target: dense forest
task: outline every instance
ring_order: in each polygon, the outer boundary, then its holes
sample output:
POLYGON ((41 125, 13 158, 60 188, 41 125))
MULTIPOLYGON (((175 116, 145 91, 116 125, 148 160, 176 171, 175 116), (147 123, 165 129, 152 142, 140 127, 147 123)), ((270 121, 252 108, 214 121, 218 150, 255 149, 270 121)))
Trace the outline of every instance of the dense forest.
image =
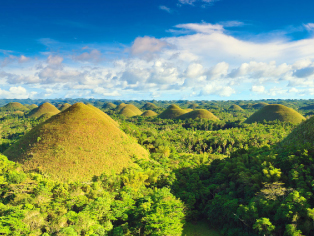
MULTIPOLYGON (((121 101, 89 99, 45 100, 0 100, 0 153, 0 235, 115 235, 184 235, 188 236, 245 235, 282 235, 287 236, 314 235, 314 150, 312 134, 314 130, 314 100, 211 101, 121 101), (80 166, 82 173, 88 172, 86 179, 61 179, 52 175, 49 168, 26 168, 26 164, 36 157, 36 147, 46 147, 45 137, 61 143, 64 139, 60 134, 51 132, 46 136, 47 129, 57 130, 56 124, 63 124, 62 132, 72 134, 66 139, 74 139, 75 135, 65 124, 71 124, 78 129, 70 114, 80 116, 80 107, 84 113, 78 123, 86 121, 87 127, 81 127, 91 133, 88 127, 97 117, 98 126, 94 130, 101 129, 101 124, 107 125, 115 132, 122 132, 113 140, 117 143, 120 136, 126 135, 124 139, 105 154, 118 156, 120 145, 137 145, 147 153, 149 157, 139 157, 138 147, 131 156, 129 161, 119 169, 96 167, 104 172, 95 175, 93 169, 84 165, 83 160, 88 161, 93 150, 88 150, 88 146, 101 149, 104 144, 92 140, 87 145, 75 146, 84 139, 71 143, 70 149, 84 149, 86 158, 72 165, 80 166), (23 158, 15 157, 16 153, 29 153, 23 158), (69 106, 80 101, 87 105, 69 106), (60 110, 51 112, 49 105, 60 110), (252 120, 257 113, 261 120, 252 120), (88 112, 96 114, 94 119, 88 112), (71 104, 63 109, 65 103, 71 104), (25 143, 32 138, 32 143, 25 143)), ((57 159, 70 157, 69 147, 53 145, 48 164, 57 159)), ((112 142, 112 137, 104 132, 97 139, 104 139, 104 143, 112 142)), ((46 155, 42 148, 40 154, 46 155)), ((120 164, 117 158, 116 165, 120 164)))

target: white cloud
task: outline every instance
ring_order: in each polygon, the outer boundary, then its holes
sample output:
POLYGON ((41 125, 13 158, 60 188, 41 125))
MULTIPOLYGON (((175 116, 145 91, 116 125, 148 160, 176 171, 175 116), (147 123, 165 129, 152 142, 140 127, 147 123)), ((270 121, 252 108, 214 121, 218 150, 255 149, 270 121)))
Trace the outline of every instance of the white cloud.
POLYGON ((160 8, 159 9, 163 10, 169 13, 173 12, 171 10, 171 9, 163 5, 162 5, 158 7, 160 8))
POLYGON ((311 32, 314 31, 314 23, 307 23, 309 24, 304 24, 304 26, 307 30, 311 32))
POLYGON ((255 86, 255 85, 251 87, 251 91, 253 92, 260 93, 264 93, 265 91, 265 87, 263 86, 255 86))
POLYGON ((63 59, 63 57, 56 55, 57 56, 49 55, 49 57, 47 59, 47 63, 50 65, 60 65, 62 63, 63 59))
POLYGON ((179 24, 174 27, 181 29, 189 30, 193 32, 208 34, 211 34, 217 32, 222 32, 224 29, 222 25, 216 24, 215 25, 208 23, 197 24, 195 23, 190 23, 186 24, 179 24))
POLYGON ((107 97, 112 97, 121 96, 118 91, 108 91, 107 89, 100 87, 98 87, 94 89, 93 88, 93 92, 99 94, 100 94, 107 97))
POLYGON ((168 45, 167 42, 151 37, 146 36, 144 37, 139 37, 135 39, 131 48, 131 53, 134 55, 141 54, 149 52, 150 53, 158 52, 159 51, 168 45))
POLYGON ((21 55, 18 60, 19 64, 20 63, 28 62, 30 59, 30 58, 23 55, 21 55))
POLYGON ((101 53, 99 50, 95 49, 91 50, 90 52, 91 53, 85 52, 79 55, 75 56, 73 56, 73 60, 84 62, 99 62, 101 59, 102 54, 101 53))
POLYGON ((232 87, 228 86, 222 86, 214 84, 208 84, 202 89, 201 94, 202 95, 218 95, 222 97, 228 97, 235 93, 235 91, 232 87))
POLYGON ((186 77, 193 78, 199 77, 199 76, 203 75, 204 71, 204 69, 202 65, 198 63, 194 63, 189 65, 185 72, 186 77))
POLYGON ((27 92, 27 90, 23 87, 20 86, 16 87, 10 87, 8 91, 6 90, 0 89, 0 98, 11 99, 25 99, 33 97, 36 93, 37 92, 30 92, 32 93, 27 92))

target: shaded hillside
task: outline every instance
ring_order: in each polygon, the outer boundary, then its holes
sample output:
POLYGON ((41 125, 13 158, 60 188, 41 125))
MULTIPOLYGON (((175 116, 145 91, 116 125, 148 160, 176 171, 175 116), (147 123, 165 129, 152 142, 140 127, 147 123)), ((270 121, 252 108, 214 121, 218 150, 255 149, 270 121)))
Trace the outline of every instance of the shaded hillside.
POLYGON ((145 104, 144 105, 142 108, 144 110, 154 110, 158 109, 158 108, 155 104, 148 102, 145 104))
POLYGON ((119 112, 128 104, 122 103, 118 105, 115 109, 116 112, 119 112))
POLYGON ((159 115, 157 113, 151 110, 148 110, 144 112, 141 116, 146 117, 150 117, 159 115))
POLYGON ((196 109, 199 105, 195 103, 191 104, 189 104, 188 108, 192 109, 196 109))
POLYGON ((265 106, 269 105, 270 104, 263 102, 259 102, 261 103, 257 103, 253 105, 252 104, 252 108, 257 109, 259 109, 265 106))
POLYGON ((180 108, 179 106, 173 104, 169 106, 168 107, 168 108, 159 115, 159 118, 164 119, 173 119, 178 117, 190 111, 188 110, 189 111, 180 108))
POLYGON ((28 117, 29 118, 38 118, 44 114, 47 113, 54 114, 54 115, 59 113, 60 112, 56 107, 49 103, 43 103, 38 107, 29 112, 28 117))
POLYGON ((184 120, 185 119, 194 119, 198 118, 202 119, 217 120, 219 119, 213 114, 207 110, 203 109, 197 109, 190 112, 184 114, 176 118, 184 120))
POLYGON ((246 123, 263 122, 264 120, 269 121, 279 120, 285 122, 289 122, 294 124, 298 124, 302 122, 302 120, 306 119, 300 114, 296 111, 283 105, 277 104, 271 104, 273 105, 268 105, 262 108, 249 117, 245 122, 246 123))
POLYGON ((117 106, 114 104, 110 102, 109 103, 105 103, 102 108, 107 109, 115 109, 117 106))
POLYGON ((70 180, 86 180, 90 179, 95 175, 99 175, 104 172, 109 173, 113 171, 120 172, 123 168, 131 165, 131 157, 136 156, 140 158, 147 158, 148 154, 146 150, 138 144, 134 139, 129 137, 111 122, 107 121, 111 119, 105 113, 101 114, 94 109, 82 103, 76 103, 66 110, 54 116, 45 122, 37 126, 25 135, 16 143, 6 150, 4 154, 11 160, 22 164, 23 169, 27 171, 37 170, 50 175, 53 179, 57 179, 65 181, 70 180))
POLYGON ((0 108, 0 111, 9 111, 13 112, 14 111, 28 111, 29 109, 20 103, 16 102, 11 102, 0 108))
POLYGON ((309 105, 304 107, 298 108, 301 110, 314 110, 314 105, 309 105))
POLYGON ((132 104, 128 104, 122 108, 119 113, 119 114, 127 117, 131 117, 141 115, 143 112, 138 109, 137 107, 132 104))
POLYGON ((29 109, 32 110, 38 107, 36 104, 32 104, 30 105, 26 105, 28 106, 24 105, 29 109))
POLYGON ((65 103, 61 105, 59 109, 60 111, 64 111, 65 110, 71 106, 71 104, 67 103, 65 103))

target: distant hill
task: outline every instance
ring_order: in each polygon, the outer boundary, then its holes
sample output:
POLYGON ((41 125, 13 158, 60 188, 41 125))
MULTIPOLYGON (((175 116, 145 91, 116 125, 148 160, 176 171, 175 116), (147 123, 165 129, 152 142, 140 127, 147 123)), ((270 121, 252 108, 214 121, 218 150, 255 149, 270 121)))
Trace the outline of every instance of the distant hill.
POLYGON ((207 110, 203 109, 195 109, 176 118, 181 119, 183 119, 182 120, 191 118, 192 119, 200 118, 201 119, 218 120, 219 120, 216 116, 207 110))
POLYGON ((257 103, 253 105, 252 104, 252 108, 257 109, 259 109, 265 106, 269 105, 270 104, 263 102, 259 102, 261 103, 257 103))
POLYGON ((38 107, 36 104, 30 104, 32 105, 26 105, 28 106, 24 105, 31 110, 32 110, 38 107))
POLYGON ((192 110, 188 110, 182 109, 178 106, 173 104, 169 106, 168 107, 168 108, 159 115, 159 118, 164 119, 173 119, 178 117, 192 110))
POLYGON ((313 105, 309 105, 304 107, 298 108, 301 110, 314 110, 314 104, 311 104, 313 105))
POLYGON ((235 111, 243 111, 243 109, 238 105, 235 104, 231 105, 228 109, 228 110, 235 111))
POLYGON ((144 105, 142 108, 144 110, 154 110, 158 109, 158 108, 155 104, 148 102, 145 104, 144 105))
POLYGON ((118 105, 115 109, 116 112, 120 112, 122 109, 123 108, 128 104, 122 103, 118 105))
POLYGON ((27 116, 29 118, 38 118, 44 114, 47 113, 54 114, 54 115, 59 113, 60 112, 56 107, 49 103, 43 103, 38 107, 30 111, 27 116))
POLYGON ((191 109, 196 109, 199 105, 195 103, 191 104, 187 107, 191 109))
POLYGON ((119 113, 119 114, 127 117, 131 117, 141 115, 143 112, 138 109, 137 107, 132 104, 128 104, 122 108, 119 113))
POLYGON ((109 103, 105 103, 103 106, 104 109, 115 109, 117 106, 114 104, 110 102, 109 103))
POLYGON ((9 111, 13 112, 14 111, 28 111, 29 109, 20 103, 16 102, 11 102, 0 108, 0 111, 9 111))
POLYGON ((283 105, 277 104, 271 104, 273 105, 269 105, 265 106, 256 112, 248 118, 244 123, 248 123, 261 122, 265 120, 268 121, 281 120, 279 121, 289 122, 294 124, 298 124, 302 122, 302 120, 305 120, 305 117, 304 117, 296 111, 283 105))
POLYGON ((35 127, 21 138, 18 142, 9 147, 4 153, 10 160, 20 163, 25 171, 39 170, 44 173, 50 175, 52 179, 66 181, 89 180, 95 175, 99 175, 103 173, 119 172, 125 167, 132 165, 131 157, 136 156, 139 158, 148 158, 148 152, 142 147, 132 138, 128 136, 109 120, 113 120, 104 113, 82 103, 76 103, 69 108, 35 127))
POLYGON ((311 117, 311 118, 303 122, 292 131, 281 143, 281 145, 296 146, 300 146, 306 143, 310 143, 313 147, 314 143, 314 117, 311 117))
POLYGON ((59 109, 61 111, 63 111, 71 106, 71 104, 67 103, 65 103, 61 105, 59 109))
POLYGON ((140 115, 144 117, 150 117, 159 115, 157 113, 151 110, 148 110, 146 111, 140 115))

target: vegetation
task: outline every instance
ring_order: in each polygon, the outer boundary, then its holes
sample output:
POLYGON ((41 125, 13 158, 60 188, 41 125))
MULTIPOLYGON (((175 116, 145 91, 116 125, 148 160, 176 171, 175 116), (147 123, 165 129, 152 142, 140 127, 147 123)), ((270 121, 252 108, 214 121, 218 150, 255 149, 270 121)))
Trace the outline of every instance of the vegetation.
POLYGON ((104 109, 115 109, 117 106, 114 104, 110 102, 109 103, 105 103, 103 106, 104 109))
POLYGON ((35 170, 50 175, 52 179, 67 180, 89 180, 95 175, 99 175, 104 172, 110 173, 112 171, 118 172, 131 164, 131 157, 136 156, 139 158, 147 158, 147 151, 140 146, 131 138, 126 135, 110 122, 104 118, 105 114, 102 116, 89 107, 81 103, 77 103, 64 111, 56 115, 34 128, 3 153, 11 160, 20 163, 25 171, 30 171, 35 170))
POLYGON ((236 111, 243 111, 243 109, 238 105, 234 104, 230 106, 229 109, 229 110, 236 111))
POLYGON ((120 112, 127 104, 123 103, 121 103, 115 108, 116 112, 120 112))
POLYGON ((1 110, 2 112, 5 111, 11 112, 16 111, 28 111, 29 109, 21 104, 21 103, 16 102, 12 102, 5 105, 6 106, 1 107, 1 110))
POLYGON ((291 108, 289 108, 283 105, 277 104, 271 104, 273 105, 269 105, 265 106, 256 112, 245 121, 247 123, 261 122, 265 120, 268 121, 272 121, 277 120, 285 122, 289 122, 291 123, 298 124, 302 122, 306 118, 291 108))
POLYGON ((185 110, 180 108, 179 106, 173 104, 171 105, 163 112, 159 115, 159 118, 164 119, 172 119, 177 118, 182 115, 192 110, 185 110))
POLYGON ((65 110, 71 106, 71 104, 67 103, 65 103, 61 105, 59 109, 60 111, 64 111, 65 110))
POLYGON ((56 107, 49 103, 43 103, 38 107, 30 111, 27 116, 30 118, 38 118, 42 116, 44 114, 49 113, 51 113, 46 116, 51 116, 59 113, 60 112, 56 107))
POLYGON ((257 109, 259 109, 265 106, 270 105, 264 102, 259 102, 261 103, 257 103, 253 105, 252 104, 252 108, 257 109))
POLYGON ((153 103, 149 102, 145 103, 145 105, 141 108, 144 110, 153 110, 153 111, 159 108, 153 103))
MULTIPOLYGON (((179 104, 178 109, 187 108, 192 104, 197 104, 199 109, 210 109, 218 119, 213 120, 196 117, 185 119, 136 116, 129 117, 123 116, 113 109, 104 109, 111 117, 102 112, 103 105, 109 101, 88 100, 88 105, 78 103, 45 121, 8 112, 0 112, 1 152, 9 156, 10 161, 0 154, 0 235, 91 235, 95 236, 140 235, 216 236, 221 235, 235 236, 280 235, 287 236, 314 235, 314 194, 313 187, 314 177, 313 117, 299 124, 277 119, 269 121, 264 120, 250 124, 243 122, 257 110, 253 105, 262 101, 148 101, 158 106, 157 113, 167 111, 168 104, 179 104), (247 108, 241 111, 232 111, 228 108, 234 104, 247 108), (41 163, 39 168, 25 169, 26 163, 33 161, 34 165, 41 163), (123 153, 124 146, 130 148, 123 153), (143 155, 135 154, 141 150, 143 155), (9 153, 15 153, 14 159, 9 153), (24 141, 25 146, 20 149, 24 141)), ((313 110, 300 110, 300 108, 313 104, 313 100, 267 100, 267 102, 292 107, 309 115, 313 110)), ((138 107, 143 107, 147 101, 132 101, 138 107)), ((273 116, 273 111, 269 108, 268 115, 273 116)), ((35 102, 31 100, 24 100, 29 104, 35 102)))

